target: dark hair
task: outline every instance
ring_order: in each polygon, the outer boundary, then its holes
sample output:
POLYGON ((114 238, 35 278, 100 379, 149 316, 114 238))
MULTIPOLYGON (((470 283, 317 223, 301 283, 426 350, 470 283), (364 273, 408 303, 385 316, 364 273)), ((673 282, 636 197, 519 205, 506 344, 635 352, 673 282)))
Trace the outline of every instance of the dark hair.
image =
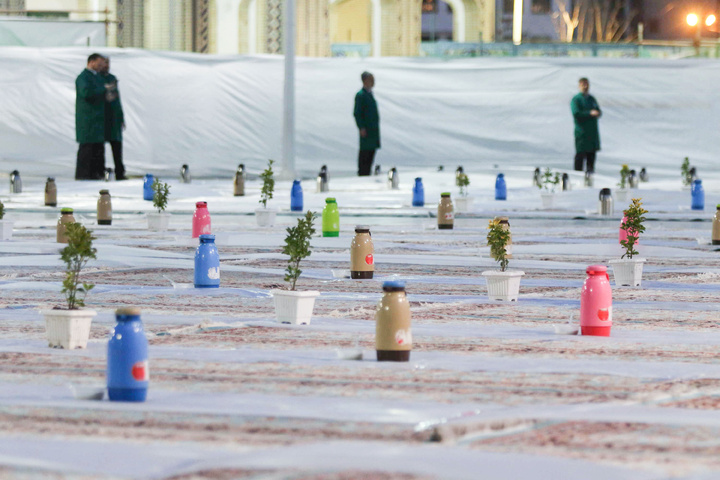
POLYGON ((584 77, 583 77, 579 79, 578 83, 588 83, 589 85, 589 81, 588 78, 584 77))
POLYGON ((372 76, 373 75, 369 72, 365 71, 361 73, 361 80, 364 82, 367 78, 372 76))
POLYGON ((100 54, 96 53, 92 53, 88 58, 87 62, 89 63, 94 61, 100 58, 104 58, 104 56, 100 54))

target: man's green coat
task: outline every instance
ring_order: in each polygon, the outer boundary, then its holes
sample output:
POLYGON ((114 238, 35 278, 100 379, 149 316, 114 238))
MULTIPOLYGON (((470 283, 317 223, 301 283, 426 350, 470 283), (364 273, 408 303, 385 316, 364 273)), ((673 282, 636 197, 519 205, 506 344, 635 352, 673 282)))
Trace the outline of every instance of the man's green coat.
POLYGON ((86 68, 76 79, 76 139, 79 144, 94 143, 103 143, 105 140, 105 94, 104 79, 100 74, 96 74, 86 68))
POLYGON ((366 129, 367 135, 364 137, 360 136, 360 150, 375 150, 380 148, 380 140, 379 117, 378 109, 373 94, 362 88, 356 95, 355 100, 354 115, 358 129, 366 129))
POLYGON ((592 95, 585 95, 578 93, 571 101, 571 110, 574 118, 575 128, 574 132, 576 149, 576 153, 589 152, 594 152, 600 150, 600 143, 598 125, 598 118, 590 115, 590 111, 594 109, 600 111, 597 101, 592 95))
POLYGON ((112 92, 115 97, 111 102, 106 103, 105 120, 105 141, 122 141, 122 126, 124 122, 124 118, 119 91, 117 88, 117 78, 113 75, 109 73, 103 75, 105 84, 115 83, 116 87, 112 92))

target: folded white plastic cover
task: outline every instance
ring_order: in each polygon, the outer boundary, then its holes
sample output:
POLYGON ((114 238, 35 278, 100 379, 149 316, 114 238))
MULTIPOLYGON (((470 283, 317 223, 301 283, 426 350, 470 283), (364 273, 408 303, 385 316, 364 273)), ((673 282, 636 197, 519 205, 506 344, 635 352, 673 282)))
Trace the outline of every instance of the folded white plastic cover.
MULTIPOLYGON (((447 61, 421 58, 345 59, 298 58, 296 79, 297 170, 308 177, 326 163, 334 174, 357 171, 358 134, 352 114, 354 96, 361 86, 360 73, 366 69, 376 75, 375 93, 381 116, 382 146, 375 161, 385 166, 463 165, 472 171, 473 165, 538 166, 569 167, 574 154, 573 125, 568 102, 577 91, 577 78, 587 76, 603 112, 600 124, 602 148, 597 163, 599 171, 615 171, 622 162, 675 171, 685 155, 702 171, 717 163, 717 140, 720 129, 720 62, 691 60, 478 58, 447 61)), ((176 174, 180 164, 189 163, 194 176, 229 176, 240 162, 257 173, 269 159, 281 160, 283 61, 281 56, 221 56, 122 49, 100 49, 112 59, 112 72, 117 76, 126 116, 125 161, 130 173, 176 174)), ((74 138, 74 82, 91 50, 84 48, 45 49, 10 47, 0 49, 0 169, 18 169, 29 174, 73 176, 77 144, 74 138)))

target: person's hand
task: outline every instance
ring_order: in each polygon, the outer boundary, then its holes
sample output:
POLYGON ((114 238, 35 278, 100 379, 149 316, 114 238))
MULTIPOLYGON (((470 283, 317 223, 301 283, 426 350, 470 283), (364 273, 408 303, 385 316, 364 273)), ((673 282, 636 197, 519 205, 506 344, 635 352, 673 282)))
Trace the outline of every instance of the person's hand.
POLYGON ((593 109, 590 111, 590 115, 594 117, 599 117, 600 115, 600 111, 595 109, 593 109))
POLYGON ((361 128, 360 131, 360 136, 363 138, 367 137, 367 132, 365 128, 361 128))

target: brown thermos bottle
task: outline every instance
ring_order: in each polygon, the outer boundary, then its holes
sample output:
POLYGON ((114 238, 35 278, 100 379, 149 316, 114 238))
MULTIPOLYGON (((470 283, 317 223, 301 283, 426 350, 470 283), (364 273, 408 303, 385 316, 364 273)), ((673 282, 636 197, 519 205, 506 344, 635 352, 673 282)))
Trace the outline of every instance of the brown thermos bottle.
POLYGON ((111 225, 112 221, 112 210, 111 197, 109 192, 106 188, 100 191, 100 196, 97 203, 97 219, 99 225, 111 225))
POLYGON ((57 189, 55 181, 53 177, 48 177, 45 188, 45 206, 49 206, 56 207, 57 205, 57 189))
POLYGON ((718 203, 716 213, 713 219, 712 226, 712 245, 720 245, 720 205, 718 203))
POLYGON ((244 164, 239 164, 234 178, 233 185, 234 196, 245 196, 245 169, 244 164))
POLYGON ((351 279, 372 279, 374 271, 374 248, 369 226, 356 226, 355 231, 355 235, 351 243, 351 279))
POLYGON ((454 207, 449 192, 441 193, 441 198, 438 207, 437 217, 438 221, 438 229, 453 229, 454 223, 454 207))
MULTIPOLYGON (((502 226, 504 230, 510 232, 510 226, 508 217, 504 216, 498 216, 493 220, 499 221, 500 225, 502 226)), ((505 248, 506 254, 506 258, 511 259, 512 257, 512 236, 511 234, 505 248)))
POLYGON ((75 219, 73 215, 73 208, 61 208, 61 216, 57 223, 56 238, 57 243, 68 243, 68 239, 66 233, 66 225, 71 223, 75 223, 75 219))
POLYGON ((409 361, 412 342, 410 309, 405 290, 405 284, 401 281, 386 281, 383 285, 384 294, 377 306, 375 318, 376 322, 376 349, 378 361, 390 361, 405 362, 409 361))

